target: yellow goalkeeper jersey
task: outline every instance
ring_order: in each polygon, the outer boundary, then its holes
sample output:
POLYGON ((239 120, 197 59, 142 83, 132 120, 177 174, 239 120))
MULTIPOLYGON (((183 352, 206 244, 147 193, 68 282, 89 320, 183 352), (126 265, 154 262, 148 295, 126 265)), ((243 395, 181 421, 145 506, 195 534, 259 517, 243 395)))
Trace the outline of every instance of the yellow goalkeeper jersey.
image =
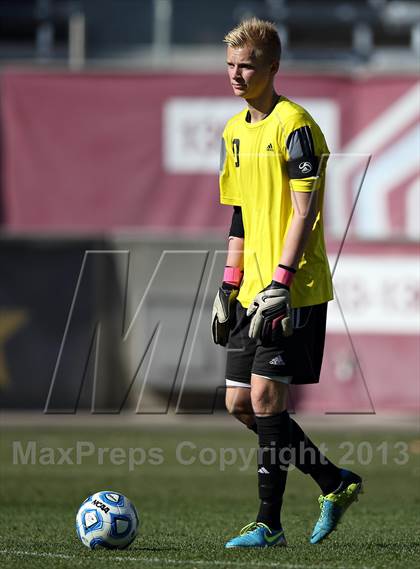
POLYGON ((291 300, 293 308, 323 303, 333 298, 331 275, 325 249, 322 210, 325 182, 325 168, 329 151, 321 129, 305 109, 284 97, 279 97, 278 102, 271 113, 263 120, 253 123, 247 121, 248 111, 247 107, 228 121, 223 132, 220 173, 220 199, 222 204, 241 206, 244 228, 244 276, 238 299, 246 309, 259 291, 271 282, 275 269, 280 260, 286 236, 293 214, 291 192, 318 192, 318 213, 291 288, 291 300))

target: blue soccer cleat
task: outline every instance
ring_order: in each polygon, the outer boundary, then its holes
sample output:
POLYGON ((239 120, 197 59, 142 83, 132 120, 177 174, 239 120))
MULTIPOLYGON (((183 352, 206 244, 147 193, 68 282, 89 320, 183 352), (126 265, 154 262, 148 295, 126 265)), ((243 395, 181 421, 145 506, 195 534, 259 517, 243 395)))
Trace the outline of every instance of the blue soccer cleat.
POLYGON ((347 470, 342 470, 342 481, 337 489, 333 492, 324 496, 323 494, 318 499, 321 511, 319 519, 315 525, 310 539, 310 543, 317 544, 326 538, 331 532, 335 530, 344 513, 353 502, 358 500, 358 495, 362 490, 362 479, 357 475, 347 470))
POLYGON ((243 527, 238 536, 230 540, 225 544, 225 548, 238 548, 243 547, 256 548, 260 548, 276 546, 285 546, 287 545, 283 529, 277 530, 271 530, 268 526, 261 522, 253 522, 243 527))

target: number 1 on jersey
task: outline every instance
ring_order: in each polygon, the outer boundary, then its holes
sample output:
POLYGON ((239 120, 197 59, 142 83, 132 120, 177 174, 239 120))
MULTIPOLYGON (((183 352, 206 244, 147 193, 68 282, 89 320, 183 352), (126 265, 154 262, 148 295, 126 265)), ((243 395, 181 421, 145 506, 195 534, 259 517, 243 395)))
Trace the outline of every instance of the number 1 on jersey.
POLYGON ((233 139, 232 142, 233 152, 235 159, 235 167, 239 167, 239 156, 240 140, 238 139, 233 139))

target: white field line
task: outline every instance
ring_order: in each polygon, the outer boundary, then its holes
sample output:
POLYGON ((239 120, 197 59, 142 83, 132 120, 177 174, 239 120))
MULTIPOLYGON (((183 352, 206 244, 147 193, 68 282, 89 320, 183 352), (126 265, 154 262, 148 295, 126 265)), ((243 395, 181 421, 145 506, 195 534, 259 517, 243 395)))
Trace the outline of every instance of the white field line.
MULTIPOLYGON (((327 569, 351 569, 350 566, 336 566, 316 565, 281 563, 281 561, 273 562, 231 561, 214 560, 210 561, 200 560, 183 559, 177 560, 165 558, 151 558, 126 556, 111 556, 113 557, 101 558, 106 561, 125 562, 140 562, 146 564, 181 565, 206 566, 221 566, 244 567, 275 567, 283 569, 314 569, 318 568, 327 569)), ((88 558, 85 556, 81 557, 65 554, 46 552, 32 552, 28 551, 1 549, 0 555, 8 555, 20 557, 31 557, 50 558, 70 560, 77 564, 85 564, 88 558)), ((375 566, 364 566, 359 569, 375 569, 375 566)))

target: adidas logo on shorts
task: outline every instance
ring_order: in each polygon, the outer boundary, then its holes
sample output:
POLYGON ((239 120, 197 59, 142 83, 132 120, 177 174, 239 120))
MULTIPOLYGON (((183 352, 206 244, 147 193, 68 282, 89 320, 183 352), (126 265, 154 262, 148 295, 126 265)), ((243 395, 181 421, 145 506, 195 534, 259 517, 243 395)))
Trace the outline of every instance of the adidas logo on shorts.
POLYGON ((281 365, 285 365, 285 361, 284 361, 282 356, 280 354, 276 356, 273 359, 269 361, 269 364, 273 365, 277 365, 277 366, 281 365))

